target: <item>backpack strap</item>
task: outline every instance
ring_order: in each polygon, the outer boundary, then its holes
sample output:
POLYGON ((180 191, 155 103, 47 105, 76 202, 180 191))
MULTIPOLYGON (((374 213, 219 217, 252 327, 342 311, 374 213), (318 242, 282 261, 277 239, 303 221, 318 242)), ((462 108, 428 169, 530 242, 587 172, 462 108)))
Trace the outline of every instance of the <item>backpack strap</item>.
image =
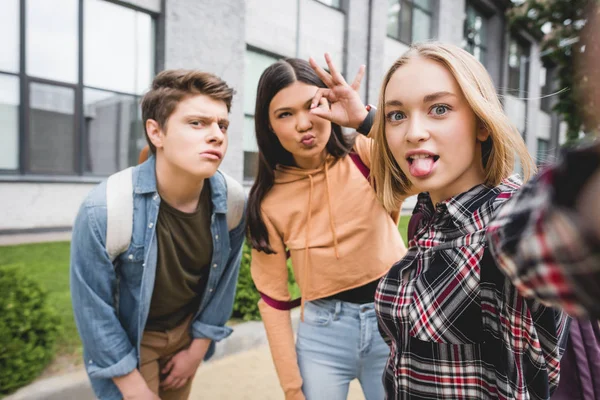
POLYGON ((107 224, 106 239, 106 249, 112 263, 122 253, 126 251, 130 244, 131 240, 133 225, 133 166, 112 175, 107 179, 106 190, 107 224))
POLYGON ((245 203, 245 194, 242 185, 234 179, 222 171, 219 171, 222 175, 224 177, 227 189, 227 222, 228 230, 231 231, 240 224, 243 216, 245 203))
POLYGON ((362 160, 358 154, 358 153, 354 152, 350 152, 349 155, 352 160, 357 167, 366 179, 369 180, 370 178, 370 170, 362 160))

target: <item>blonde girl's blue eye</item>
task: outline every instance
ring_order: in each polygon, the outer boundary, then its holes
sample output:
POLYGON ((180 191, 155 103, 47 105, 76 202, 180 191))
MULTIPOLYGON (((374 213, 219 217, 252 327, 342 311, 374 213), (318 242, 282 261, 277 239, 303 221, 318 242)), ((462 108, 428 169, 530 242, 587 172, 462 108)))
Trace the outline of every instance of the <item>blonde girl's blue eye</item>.
POLYGON ((390 122, 398 122, 402 120, 407 117, 402 112, 398 111, 392 111, 386 114, 386 119, 390 122))
POLYGON ((431 110, 435 116, 442 116, 446 114, 450 109, 450 107, 442 104, 443 105, 434 105, 431 110))

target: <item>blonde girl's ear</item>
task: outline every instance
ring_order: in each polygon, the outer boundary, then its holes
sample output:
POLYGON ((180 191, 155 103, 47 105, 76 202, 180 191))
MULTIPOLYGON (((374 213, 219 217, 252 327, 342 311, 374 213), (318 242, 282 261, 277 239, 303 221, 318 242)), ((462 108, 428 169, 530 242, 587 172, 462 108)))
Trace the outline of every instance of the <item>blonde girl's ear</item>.
POLYGON ((489 130, 485 124, 480 121, 478 121, 477 125, 477 129, 476 136, 477 140, 481 142, 485 142, 490 136, 490 134, 489 130))

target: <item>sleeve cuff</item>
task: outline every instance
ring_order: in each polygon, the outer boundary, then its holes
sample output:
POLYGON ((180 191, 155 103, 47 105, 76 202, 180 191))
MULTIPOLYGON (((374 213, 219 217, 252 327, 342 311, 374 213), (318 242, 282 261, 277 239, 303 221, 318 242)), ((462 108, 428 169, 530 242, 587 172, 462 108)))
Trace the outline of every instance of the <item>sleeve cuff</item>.
POLYGON ((116 363, 108 367, 103 368, 98 366, 92 359, 86 360, 86 369, 90 378, 110 378, 126 375, 136 368, 138 363, 136 350, 132 349, 128 354, 116 363))
POLYGON ((205 324, 201 322, 197 321, 192 324, 192 334, 193 338, 206 338, 216 342, 220 341, 230 336, 233 331, 232 328, 225 326, 218 326, 205 324))

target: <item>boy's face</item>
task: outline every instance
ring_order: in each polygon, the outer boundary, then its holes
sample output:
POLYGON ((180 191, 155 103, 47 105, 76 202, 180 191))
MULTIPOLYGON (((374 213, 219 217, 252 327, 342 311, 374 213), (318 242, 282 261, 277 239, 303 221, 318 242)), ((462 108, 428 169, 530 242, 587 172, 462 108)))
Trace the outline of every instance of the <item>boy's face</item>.
POLYGON ((205 95, 194 95, 185 98, 179 103, 161 130, 155 120, 148 120, 146 124, 148 135, 156 148, 157 162, 163 162, 169 165, 170 169, 179 174, 184 174, 194 178, 208 178, 215 174, 226 152, 228 143, 227 132, 229 123, 227 105, 222 101, 213 99, 205 95))

